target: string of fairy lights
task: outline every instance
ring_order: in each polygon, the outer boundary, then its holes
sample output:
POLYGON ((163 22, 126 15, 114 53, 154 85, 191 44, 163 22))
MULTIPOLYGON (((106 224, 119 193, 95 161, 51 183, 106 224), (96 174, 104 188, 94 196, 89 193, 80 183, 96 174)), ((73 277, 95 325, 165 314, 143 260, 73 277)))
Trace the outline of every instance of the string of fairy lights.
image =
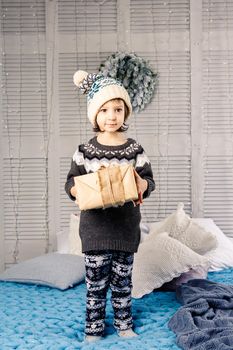
MULTIPOLYGON (((21 24, 22 9, 20 5, 20 20, 19 41, 19 77, 20 81, 19 90, 19 129, 18 138, 19 142, 18 151, 18 157, 17 155, 18 160, 17 183, 17 192, 15 196, 14 210, 15 216, 15 229, 16 237, 15 244, 13 252, 13 256, 14 262, 18 262, 19 250, 19 238, 20 240, 19 234, 20 236, 19 229, 19 219, 20 221, 18 209, 19 209, 19 204, 21 188, 21 179, 22 161, 21 157, 22 139, 22 127, 21 129, 22 121, 22 116, 21 112, 22 108, 22 45, 21 24)), ((11 178, 13 175, 12 170, 11 172, 11 178)))
MULTIPOLYGON (((209 133, 210 135, 209 125, 207 117, 205 117, 205 111, 203 116, 202 114, 202 120, 204 127, 204 134, 203 157, 204 175, 203 183, 202 194, 198 199, 199 201, 203 201, 203 212, 205 212, 205 196, 207 189, 208 181, 206 181, 206 179, 208 172, 208 165, 207 163, 208 153, 209 133)), ((208 55, 206 67, 206 79, 207 85, 206 89, 207 93, 206 100, 207 98, 206 105, 206 113, 208 117, 210 112, 209 108, 209 104, 210 90, 211 87, 210 82, 211 84, 210 75, 210 58, 209 58, 211 54, 210 47, 210 42, 211 30, 210 25, 211 21, 210 14, 210 5, 209 0, 208 1, 208 7, 206 8, 207 16, 207 55, 208 55)), ((204 106, 202 106, 202 107, 204 111, 204 106)), ((204 104, 204 100, 202 103, 204 104)))
MULTIPOLYGON (((232 48, 230 48, 231 39, 231 35, 232 25, 230 25, 229 16, 230 12, 231 14, 231 9, 228 2, 226 2, 226 13, 228 14, 227 19, 225 23, 226 27, 227 50, 227 76, 229 77, 229 81, 227 87, 228 97, 229 111, 230 131, 231 152, 231 158, 230 162, 232 166, 233 160, 233 94, 232 87, 230 83, 230 79, 232 79, 231 63, 233 56, 233 52, 232 48)), ((233 224, 231 224, 231 229, 233 229, 233 224)), ((233 170, 231 174, 233 177, 233 170)), ((232 235, 233 237, 233 232, 232 235)))
MULTIPOLYGON (((211 81, 210 74, 210 59, 211 55, 210 44, 210 39, 212 32, 210 26, 211 21, 210 10, 210 5, 209 0, 208 1, 208 8, 206 8, 207 16, 207 55, 208 55, 206 67, 206 74, 207 90, 206 111, 208 117, 210 112, 209 107, 209 101, 211 85, 210 86, 211 81)), ((205 207, 205 197, 206 192, 208 183, 205 178, 207 177, 208 171, 208 166, 207 162, 208 156, 208 152, 209 136, 210 134, 208 118, 205 118, 205 115, 202 117, 204 125, 204 131, 205 129, 204 135, 203 156, 204 169, 205 175, 204 174, 203 187, 202 189, 203 199, 201 195, 199 199, 199 200, 204 201, 203 206, 205 207)), ((203 212, 205 212, 205 208, 204 208, 203 207, 203 212)))
MULTIPOLYGON (((166 181, 166 185, 165 187, 163 199, 164 213, 164 217, 168 216, 167 215, 166 209, 167 211, 169 201, 168 196, 170 195, 169 190, 169 179, 168 181, 170 164, 168 157, 169 157, 169 137, 170 135, 169 110, 166 110, 168 115, 167 118, 166 129, 164 133, 162 134, 166 135, 165 150, 163 159, 166 161, 166 165, 164 165, 165 169, 164 170, 164 174, 166 173, 165 177, 166 181)), ((167 44, 168 50, 168 73, 167 71, 168 79, 167 85, 168 89, 168 109, 169 109, 170 97, 170 89, 169 89, 171 82, 171 56, 170 52, 171 40, 171 18, 172 12, 171 5, 170 1, 165 5, 168 6, 168 22, 167 20, 168 34, 167 44)))
MULTIPOLYGON (((228 166, 231 170, 229 175, 231 178, 231 183, 233 179, 233 172, 232 168, 233 158, 233 108, 232 85, 231 83, 232 79, 232 75, 231 64, 233 56, 233 52, 231 47, 231 36, 232 24, 230 24, 230 19, 231 19, 230 15, 232 11, 232 3, 228 0, 226 0, 223 7, 226 14, 226 18, 224 22, 223 21, 224 30, 226 38, 226 47, 224 50, 226 53, 226 57, 224 57, 223 65, 226 66, 227 74, 226 73, 227 78, 226 80, 227 84, 224 98, 227 106, 228 113, 229 119, 227 117, 227 121, 229 124, 224 131, 226 134, 226 139, 230 144, 230 154, 227 155, 226 167, 228 170, 228 166)), ((233 225, 232 220, 231 222, 227 222, 223 224, 223 231, 227 234, 233 235, 232 230, 233 232, 233 225)), ((228 206, 230 210, 230 215, 232 218, 233 210, 233 203, 232 198, 228 199, 228 206)), ((225 191, 228 192, 229 190, 229 186, 227 183, 225 191)), ((226 177, 226 183, 228 180, 226 177)), ((222 221, 222 218, 219 220, 222 221)))
MULTIPOLYGON (((156 177, 157 179, 155 192, 156 190, 156 199, 157 205, 156 209, 157 213, 156 215, 160 215, 160 214, 162 210, 161 206, 161 202, 162 198, 160 190, 160 182, 162 178, 162 172, 163 174, 161 167, 162 162, 159 160, 162 160, 163 155, 161 150, 161 146, 159 141, 159 137, 161 128, 161 114, 160 116, 161 107, 160 103, 161 97, 160 92, 160 88, 158 85, 158 88, 156 92, 157 98, 156 97, 157 109, 157 136, 158 134, 157 141, 158 154, 157 159, 158 159, 156 171, 156 177)), ((151 0, 151 12, 150 10, 151 16, 153 35, 152 37, 153 41, 153 48, 155 60, 156 69, 159 73, 158 60, 158 50, 157 46, 156 29, 156 25, 154 13, 155 13, 154 2, 155 1, 151 0)), ((159 220, 159 218, 156 219, 159 220)))
MULTIPOLYGON (((12 123, 11 118, 10 93, 9 76, 7 71, 3 69, 3 80, 5 85, 3 86, 4 116, 5 137, 7 141, 5 146, 8 148, 10 173, 9 180, 11 188, 9 195, 9 202, 12 201, 13 205, 12 209, 14 217, 13 223, 14 239, 14 245, 12 249, 12 258, 15 263, 19 261, 20 249, 21 230, 20 223, 20 203, 22 190, 24 158, 22 153, 23 131, 23 123, 22 108, 24 84, 23 75, 23 44, 24 26, 23 7, 21 1, 18 4, 18 27, 16 35, 18 42, 19 50, 16 55, 19 57, 18 70, 17 74, 19 78, 18 89, 18 93, 19 99, 17 109, 17 113, 19 126, 17 130, 17 135, 11 132, 12 123), (13 149, 13 145, 16 140, 18 145, 17 149, 13 149)), ((162 93, 158 87, 156 101, 156 127, 158 155, 158 165, 156 171, 156 182, 162 186, 156 194, 157 210, 160 217, 168 215, 167 210, 170 204, 169 191, 169 172, 170 168, 169 157, 169 138, 172 132, 169 122, 170 118, 167 115, 167 124, 162 119, 162 110, 161 95, 162 93), (160 141, 161 134, 164 138, 160 141), (166 173, 165 180, 162 176, 166 173)), ((55 55, 55 45, 53 42, 50 50, 52 66, 50 80, 50 85, 51 89, 47 95, 48 99, 47 104, 48 108, 46 121, 41 117, 42 142, 41 149, 44 161, 44 177, 43 179, 44 187, 41 194, 42 205, 44 209, 44 219, 42 227, 43 234, 42 235, 45 241, 45 253, 49 252, 49 184, 48 177, 51 128, 52 122, 52 108, 54 88, 53 84, 54 80, 54 68, 53 64, 55 55)), ((43 81, 41 42, 41 32, 39 18, 38 4, 44 2, 39 0, 29 1, 35 27, 33 29, 36 35, 36 44, 35 57, 38 57, 38 66, 40 81, 43 81)), ((172 60, 171 53, 169 49, 172 44, 172 1, 167 1, 163 4, 167 11, 167 20, 166 27, 168 54, 167 86, 169 87, 172 81, 171 70, 172 72, 172 60)), ((94 0, 97 6, 97 12, 96 12, 99 36, 97 58, 100 60, 103 48, 103 29, 101 16, 102 16, 101 6, 104 6, 108 0, 94 0)), ((152 26, 153 49, 154 59, 157 65, 159 57, 156 32, 157 26, 155 15, 155 2, 150 0, 150 14, 152 26)), ((231 28, 229 16, 227 14, 224 20, 227 39, 227 54, 226 60, 228 76, 231 77, 231 68, 232 50, 230 49, 231 35, 231 28)), ((80 51, 79 49, 78 22, 79 0, 74 0, 75 14, 75 63, 78 68, 80 51)), ((89 67, 87 40, 88 24, 86 15, 83 22, 84 46, 84 66, 89 67)), ((230 112, 229 123, 232 146, 233 153, 233 134, 232 130, 233 126, 231 117, 233 109, 232 94, 230 82, 227 83, 228 95, 228 105, 230 112)), ((80 117, 79 128, 82 141, 86 140, 90 126, 86 117, 85 122, 85 126, 80 117)), ((208 120, 205 126, 206 129, 203 159, 207 159, 209 139, 208 138, 211 132, 208 120)), ((2 54, 4 63, 6 68, 7 53, 6 49, 8 37, 4 34, 4 27, 2 23, 3 43, 2 54)), ((209 69, 209 65, 211 58, 211 54, 208 58, 209 62, 206 66, 207 85, 207 100, 209 99, 211 79, 209 69)), ((211 20, 209 11, 207 17, 208 34, 207 35, 207 52, 210 53, 211 20)), ((46 87, 41 82, 39 91, 37 91, 40 95, 40 110, 42 115, 43 93, 46 87)), ((136 137, 139 137, 139 125, 136 117, 133 122, 136 137)), ((88 11, 87 1, 80 1, 81 4, 84 8, 86 14, 88 11)), ((225 0, 226 14, 230 13, 229 2, 225 0)), ((208 101, 205 106, 207 115, 210 115, 210 107, 208 101)), ((7 13, 7 7, 2 5, 3 19, 7 13)), ((149 209, 145 211, 145 219, 149 219, 149 209)), ((56 29, 54 20, 53 32, 54 38, 56 29)), ((205 180, 203 191, 206 190, 205 180)), ((168 100, 171 94, 168 90, 168 100)), ((204 111, 201 117, 205 118, 204 111)), ((209 0, 207 5, 211 4, 209 0)))
MULTIPOLYGON (((228 79, 227 90, 227 104, 229 107, 229 122, 230 140, 229 140, 231 144, 231 153, 229 157, 228 163, 230 163, 231 171, 231 182, 233 179, 233 172, 232 168, 233 158, 233 99, 232 92, 233 94, 231 81, 233 77, 232 72, 231 64, 233 56, 233 51, 231 47, 231 45, 232 39, 231 41, 232 33, 231 35, 232 29, 232 25, 230 25, 230 15, 232 11, 232 3, 229 7, 230 2, 226 1, 226 10, 227 16, 226 20, 225 25, 227 48, 227 76, 229 80, 228 79)), ((227 229, 227 233, 231 235, 233 238, 233 224, 231 221, 231 223, 227 229)), ((230 214, 232 218, 233 210, 233 203, 231 198, 229 205, 231 209, 231 213, 230 214)))
MULTIPOLYGON (((232 25, 230 25, 229 16, 231 12, 231 10, 228 2, 226 2, 226 13, 228 14, 226 23, 227 39, 227 59, 228 57, 227 63, 227 67, 229 80, 228 85, 228 101, 230 109, 229 113, 230 125, 230 132, 231 152, 231 158, 230 162, 231 168, 232 170, 233 157, 233 95, 232 86, 230 83, 230 79, 232 79, 231 63, 233 56, 233 52, 232 47, 230 50, 231 37, 232 25)), ((230 232, 232 238, 233 236, 233 231, 232 233, 233 227, 233 223, 231 223, 230 232)), ((231 208, 231 214, 233 210, 233 205, 231 208)), ((233 170, 230 175, 233 177, 233 170)))
MULTIPOLYGON (((75 59, 75 63, 74 72, 78 69, 79 65, 79 48, 78 31, 78 6, 76 0, 74 4, 75 20, 74 28, 75 32, 75 55, 74 53, 75 59)), ((77 98, 77 104, 78 106, 77 111, 82 111, 81 110, 81 107, 80 100, 81 99, 77 98)), ((82 128, 82 119, 80 118, 77 119, 79 120, 78 127, 81 132, 82 128)), ((86 18, 86 17, 87 16, 83 17, 86 18)), ((76 113, 78 114, 80 112, 76 113)), ((85 24, 84 25, 85 27, 85 24)))
MULTIPOLYGON (((44 189, 44 193, 42 195, 42 200, 45 207, 45 215, 43 227, 43 232, 45 243, 45 253, 49 252, 50 239, 49 238, 49 180, 48 167, 50 139, 51 132, 52 112, 53 89, 54 77, 54 61, 55 41, 53 41, 52 46, 51 55, 52 53, 52 60, 51 81, 50 85, 51 87, 50 92, 50 96, 47 106, 49 106, 48 111, 46 123, 46 129, 44 126, 43 121, 43 117, 41 118, 42 122, 43 144, 41 147, 42 151, 43 149, 45 165, 44 180, 45 185, 44 189)), ((36 17, 36 25, 37 31, 36 29, 37 50, 36 54, 38 55, 39 61, 40 90, 40 100, 42 104, 42 88, 43 86, 41 82, 42 80, 42 74, 41 70, 42 66, 41 57, 40 43, 39 32, 39 20, 37 12, 37 6, 36 7, 36 12, 32 15, 36 17)), ((55 31, 55 22, 53 28, 53 38, 55 31)), ((37 1, 38 0, 34 0, 34 4, 37 5, 37 1)), ((42 115, 42 108, 40 108, 41 113, 42 115)))
MULTIPOLYGON (((16 89, 18 97, 13 104, 18 106, 16 111, 18 127, 13 131, 13 124, 11 119, 12 113, 12 107, 9 102, 11 94, 11 83, 9 79, 9 74, 6 70, 6 61, 8 57, 6 51, 6 47, 9 43, 4 31, 5 29, 2 21, 3 45, 3 55, 5 59, 3 73, 3 79, 5 83, 3 87, 3 95, 4 105, 6 106, 4 116, 5 133, 7 141, 9 158, 9 174, 10 188, 8 193, 9 203, 13 202, 13 218, 12 222, 13 228, 14 245, 11 249, 13 263, 18 263, 20 252, 20 244, 22 229, 23 212, 20 207, 22 203, 22 195, 25 170, 22 174, 25 158, 22 152, 22 148, 24 140, 23 138, 26 134, 23 117, 23 100, 26 88, 25 81, 25 66, 24 59, 28 56, 23 51, 23 41, 22 37, 25 29, 24 24, 25 17, 23 15, 24 8, 21 2, 17 8, 17 30, 16 35, 18 48, 16 54, 18 58, 16 75, 18 80, 16 87, 18 83, 18 89, 16 89), (12 146, 17 142, 17 147, 12 146)), ((39 81, 36 86, 40 85, 39 89, 35 90, 37 97, 39 93, 40 104, 39 108, 41 116, 40 120, 41 122, 42 139, 43 141, 40 149, 44 155, 44 179, 41 179, 45 186, 41 193, 41 206, 43 207, 44 213, 43 223, 41 227, 43 237, 45 241, 45 253, 49 252, 49 229, 48 206, 48 195, 49 191, 48 184, 48 158, 50 137, 51 115, 51 109, 48 113, 45 125, 43 114, 43 93, 46 88, 43 81, 43 74, 42 69, 43 63, 41 59, 42 56, 40 48, 40 27, 38 11, 38 0, 28 3, 33 19, 33 32, 36 33, 36 48, 33 53, 38 61, 39 81)), ((8 7, 2 8, 4 19, 8 11, 8 7)))
MULTIPOLYGON (((163 1, 164 11, 167 15, 166 23, 162 23, 166 28, 167 40, 166 38, 167 56, 167 70, 164 76, 160 79, 167 78, 167 115, 165 121, 161 116, 161 110, 165 108, 161 103, 162 95, 160 92, 160 84, 158 87, 156 94, 156 100, 157 108, 155 112, 156 114, 156 124, 155 128, 158 152, 158 162, 156 170, 157 191, 156 196, 156 210, 159 216, 156 220, 166 217, 171 207, 172 200, 169 186, 171 178, 169 174, 172 169, 169 153, 170 141, 170 137, 172 133, 172 128, 170 122, 169 109, 171 108, 169 104, 172 99, 170 87, 173 80, 172 74, 173 66, 173 58, 170 50, 172 43, 171 34, 173 30, 172 26, 173 24, 173 5, 170 0, 164 3, 163 1), (162 136, 163 139, 160 143, 160 138, 162 136), (161 183, 161 190, 159 187, 161 183)), ((151 0, 148 12, 152 25, 154 58, 156 63, 157 64, 162 66, 162 57, 158 56, 157 39, 156 34, 159 28, 159 23, 156 22, 156 13, 155 2, 151 0)), ((160 73, 158 65, 157 71, 160 73)), ((160 55, 163 54, 161 50, 160 55)))
POLYGON ((215 204, 216 213, 214 218, 216 223, 222 228, 224 232, 232 235, 233 223, 227 220, 227 216, 230 210, 232 216, 232 203, 225 194, 230 190, 228 183, 228 177, 233 175, 232 170, 228 174, 228 164, 232 169, 233 154, 233 125, 232 120, 233 110, 233 106, 231 86, 232 73, 231 68, 232 55, 231 42, 231 30, 230 15, 231 11, 228 0, 221 3, 221 10, 224 14, 224 21, 219 21, 220 14, 214 12, 216 4, 210 0, 205 0, 205 12, 206 26, 205 30, 206 36, 206 40, 205 51, 206 49, 205 64, 206 84, 205 88, 206 92, 206 100, 204 103, 202 117, 204 121, 204 135, 203 158, 204 166, 203 197, 203 207, 204 215, 210 215, 213 211, 213 207, 209 202, 208 198, 213 184, 221 187, 221 194, 215 204), (215 134, 222 136, 225 135, 225 144, 226 150, 218 149, 216 156, 211 156, 211 140, 215 134), (217 31, 218 25, 221 25, 221 32, 225 37, 223 49, 216 49, 216 43, 213 39, 214 31, 217 31), (215 116, 213 112, 213 96, 218 102, 226 104, 223 110, 218 109, 219 117, 223 119, 222 126, 219 120, 215 121, 215 116), (220 185, 218 178, 214 179, 213 166, 218 172, 218 167, 225 172, 225 179, 223 178, 220 185), (217 69, 221 70, 221 64, 223 68, 221 73, 224 78, 224 84, 220 83, 219 76, 215 79, 213 73, 213 69, 217 69), (217 207, 221 205, 221 201, 228 202, 227 214, 222 214, 222 210, 217 207), (221 84, 217 98, 215 95, 216 84, 221 84), (231 143, 231 155, 228 154, 228 148, 227 143, 231 143), (215 165, 214 162, 220 162, 215 165))
MULTIPOLYGON (((9 156, 10 178, 10 187, 8 195, 9 200, 12 199, 13 203, 13 208, 12 208, 14 216, 13 225, 13 230, 15 237, 15 243, 13 248, 12 253, 13 262, 16 263, 18 261, 20 237, 19 226, 20 217, 19 212, 19 205, 21 185, 21 175, 22 165, 21 152, 22 142, 21 138, 22 130, 21 126, 22 122, 21 109, 21 102, 22 80, 22 45, 21 28, 19 28, 19 32, 16 33, 19 39, 19 51, 18 55, 19 59, 19 71, 18 69, 19 77, 19 104, 18 109, 16 112, 19 119, 18 141, 17 154, 15 153, 13 156, 13 141, 11 138, 11 132, 10 115, 12 111, 10 103, 10 99, 8 95, 8 84, 9 74, 3 69, 3 79, 5 84, 3 98, 4 104, 6 108, 5 113, 5 121, 4 119, 5 130, 7 137, 8 152, 9 156), (16 176, 16 181, 14 180, 13 175, 13 171, 16 176), (13 168, 17 166, 16 172, 13 168)), ((6 60, 8 56, 6 52, 6 46, 5 37, 3 34, 3 49, 4 65, 6 64, 6 60)), ((3 18, 5 17, 7 12, 7 8, 4 8, 3 14, 3 18)), ((21 19, 21 8, 20 6, 19 18, 21 19)), ((2 31, 3 29, 3 21, 2 24, 2 31)))
MULTIPOLYGON (((160 110, 161 112, 160 103, 160 90, 159 85, 156 91, 156 96, 154 96, 154 107, 157 103, 157 110, 153 112, 157 115, 153 117, 156 119, 156 125, 155 135, 157 134, 156 140, 156 144, 158 149, 158 156, 154 158, 157 159, 157 163, 155 162, 156 168, 152 170, 155 174, 156 180, 156 187, 153 202, 153 206, 155 205, 153 212, 153 216, 158 220, 157 215, 161 215, 162 211, 161 200, 162 198, 160 188, 160 183, 162 179, 162 169, 161 169, 163 161, 164 156, 161 150, 161 145, 159 140, 159 136, 161 132, 161 121, 160 110)), ((158 72, 159 70, 158 53, 156 33, 156 25, 155 14, 154 1, 152 0, 150 2, 150 7, 148 10, 148 19, 152 24, 152 45, 153 55, 154 69, 158 72)), ((151 210, 145 204, 142 209, 143 209, 143 219, 146 223, 151 221, 151 210)), ((140 118, 140 114, 139 116, 135 118, 135 122, 136 138, 138 138, 138 133, 137 131, 139 128, 137 124, 137 119, 140 118)), ((165 2, 163 6, 168 6, 165 2)), ((153 161, 153 159, 150 160, 153 161)))
MULTIPOLYGON (((45 244, 44 252, 47 253, 49 252, 49 197, 48 199, 49 191, 48 168, 49 151, 50 143, 52 111, 53 88, 54 76, 54 69, 53 65, 54 59, 55 42, 53 41, 51 52, 52 58, 51 81, 51 86, 49 98, 49 101, 47 101, 47 116, 45 124, 44 123, 42 108, 43 94, 42 96, 43 88, 42 78, 43 78, 42 72, 42 68, 43 64, 41 60, 42 54, 40 48, 39 23, 38 4, 38 0, 34 0, 33 4, 30 5, 33 11, 32 15, 35 19, 36 25, 36 49, 34 53, 38 57, 39 69, 39 79, 40 89, 35 92, 40 92, 40 106, 41 118, 42 138, 43 142, 40 148, 43 154, 44 162, 44 180, 43 178, 44 185, 44 189, 41 196, 42 204, 39 205, 44 207, 44 218, 42 227, 43 237, 45 244)), ((55 23, 53 27, 53 32, 55 32, 55 23)))

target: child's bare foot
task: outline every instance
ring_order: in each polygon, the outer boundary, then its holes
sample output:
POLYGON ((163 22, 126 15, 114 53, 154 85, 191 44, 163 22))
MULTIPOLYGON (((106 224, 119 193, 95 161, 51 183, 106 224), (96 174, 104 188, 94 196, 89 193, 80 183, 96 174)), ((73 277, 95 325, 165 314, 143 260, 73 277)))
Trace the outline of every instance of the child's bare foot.
POLYGON ((131 338, 129 337, 134 337, 138 336, 131 328, 130 329, 119 331, 118 330, 118 334, 120 337, 131 338))
POLYGON ((85 339, 87 342, 95 342, 102 339, 102 337, 101 336, 87 335, 86 334, 85 339))

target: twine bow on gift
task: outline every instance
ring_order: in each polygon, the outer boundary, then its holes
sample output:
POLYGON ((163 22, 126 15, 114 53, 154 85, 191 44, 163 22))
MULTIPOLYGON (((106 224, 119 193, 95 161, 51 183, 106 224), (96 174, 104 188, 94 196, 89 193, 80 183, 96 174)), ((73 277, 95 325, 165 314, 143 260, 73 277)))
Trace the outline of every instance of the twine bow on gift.
POLYGON ((118 205, 123 205, 125 202, 125 194, 124 190, 122 174, 119 166, 110 166, 106 168, 105 167, 101 167, 98 171, 98 175, 101 193, 102 200, 103 204, 103 208, 108 207, 110 203, 112 206, 117 204, 118 205))

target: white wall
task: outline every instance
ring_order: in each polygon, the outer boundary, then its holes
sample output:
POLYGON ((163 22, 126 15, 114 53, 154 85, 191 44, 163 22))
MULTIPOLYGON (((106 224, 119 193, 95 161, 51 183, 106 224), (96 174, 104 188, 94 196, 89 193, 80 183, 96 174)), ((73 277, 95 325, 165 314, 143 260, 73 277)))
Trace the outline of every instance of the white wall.
POLYGON ((232 47, 233 21, 230 15, 233 6, 231 0, 168 0, 163 2, 154 0, 111 0, 107 1, 59 0, 36 1, 22 0, 1 0, 1 84, 2 88, 1 109, 2 121, 0 130, 1 142, 0 198, 2 205, 0 215, 0 270, 18 261, 56 249, 55 234, 60 230, 67 230, 70 213, 77 210, 75 206, 67 197, 63 188, 71 157, 78 144, 90 138, 92 134, 90 125, 86 117, 86 100, 75 90, 71 77, 77 68, 92 72, 97 70, 101 61, 117 50, 134 52, 149 60, 154 70, 158 71, 160 78, 158 91, 152 102, 144 112, 133 117, 130 128, 130 136, 137 138, 144 146, 152 162, 157 189, 143 207, 143 221, 157 221, 168 215, 180 201, 184 202, 187 213, 195 217, 212 217, 228 236, 233 236, 233 183, 232 165, 233 161, 232 96, 233 77, 232 64, 233 52, 232 47))

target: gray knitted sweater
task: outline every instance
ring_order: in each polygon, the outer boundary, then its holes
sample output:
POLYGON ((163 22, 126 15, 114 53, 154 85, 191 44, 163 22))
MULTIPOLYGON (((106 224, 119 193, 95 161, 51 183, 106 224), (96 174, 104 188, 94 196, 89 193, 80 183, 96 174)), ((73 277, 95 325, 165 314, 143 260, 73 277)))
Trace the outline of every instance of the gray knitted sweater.
MULTIPOLYGON (((140 240, 140 223, 141 217, 139 204, 135 208, 132 202, 128 202, 121 206, 114 207, 103 209, 94 209, 81 211, 79 232, 82 243, 82 251, 85 252, 93 250, 119 250, 133 253, 137 251, 140 240)), ((146 191, 143 195, 143 198, 148 197, 155 187, 152 170, 150 162, 141 145, 129 137, 127 142, 121 145, 113 146, 102 145, 97 141, 97 137, 93 137, 87 144, 81 144, 74 154, 71 163, 71 167, 66 179, 65 190, 71 199, 76 200, 69 192, 74 183, 73 177, 97 171, 102 166, 131 163, 140 176, 148 182, 148 187, 146 191)))

